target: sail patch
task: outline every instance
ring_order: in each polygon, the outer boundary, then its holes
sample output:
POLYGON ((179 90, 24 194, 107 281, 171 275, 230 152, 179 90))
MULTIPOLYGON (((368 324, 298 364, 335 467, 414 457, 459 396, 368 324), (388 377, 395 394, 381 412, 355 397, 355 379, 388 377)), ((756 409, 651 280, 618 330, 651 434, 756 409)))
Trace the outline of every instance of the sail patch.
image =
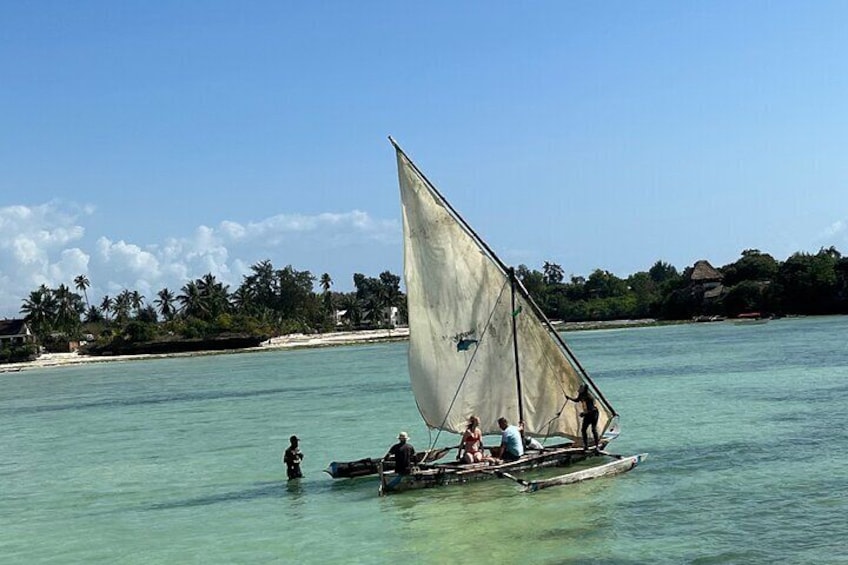
POLYGON ((471 330, 453 336, 452 340, 456 343, 457 351, 460 352, 469 350, 472 346, 476 346, 479 342, 475 337, 476 330, 471 330))

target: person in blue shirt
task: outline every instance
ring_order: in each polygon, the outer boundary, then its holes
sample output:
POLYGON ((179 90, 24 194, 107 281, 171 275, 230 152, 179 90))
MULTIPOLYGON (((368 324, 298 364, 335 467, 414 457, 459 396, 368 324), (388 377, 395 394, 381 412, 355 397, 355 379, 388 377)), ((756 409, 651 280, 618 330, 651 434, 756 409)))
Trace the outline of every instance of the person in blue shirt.
POLYGON ((505 461, 514 461, 520 458, 524 453, 523 443, 519 429, 515 426, 511 426, 506 418, 502 417, 498 419, 498 425, 502 432, 502 439, 500 447, 492 450, 497 449, 497 456, 505 461))

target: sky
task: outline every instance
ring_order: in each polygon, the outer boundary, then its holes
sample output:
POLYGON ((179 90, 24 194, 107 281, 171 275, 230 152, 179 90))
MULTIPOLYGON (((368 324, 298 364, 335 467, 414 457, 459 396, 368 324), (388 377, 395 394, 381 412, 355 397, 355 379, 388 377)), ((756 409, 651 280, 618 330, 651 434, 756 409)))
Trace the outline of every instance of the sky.
POLYGON ((332 276, 334 290, 351 291, 353 274, 402 273, 402 231, 395 157, 386 136, 391 135, 506 263, 540 269, 544 261, 560 264, 567 275, 587 276, 598 267, 624 278, 664 260, 681 270, 704 258, 717 267, 737 260, 744 249, 759 249, 779 259, 833 245, 848 254, 848 3, 763 1, 667 2, 346 2, 236 1, 128 2, 0 2, 0 317, 18 317, 22 300, 41 284, 54 288, 85 273, 92 303, 126 289, 137 290, 151 302, 162 287, 176 292, 187 282, 211 272, 234 290, 258 261, 332 276))

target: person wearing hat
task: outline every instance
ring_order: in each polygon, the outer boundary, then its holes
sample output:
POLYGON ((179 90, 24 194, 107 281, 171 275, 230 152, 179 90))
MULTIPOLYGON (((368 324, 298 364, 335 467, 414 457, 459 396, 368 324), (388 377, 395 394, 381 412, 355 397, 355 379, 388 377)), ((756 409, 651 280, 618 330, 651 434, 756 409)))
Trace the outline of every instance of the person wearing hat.
POLYGON ((290 445, 285 451, 283 460, 287 468, 287 475, 289 480, 300 478, 303 476, 301 471, 300 464, 303 459, 304 455, 299 449, 299 440, 297 436, 293 435, 290 438, 290 445))
POLYGON ((392 456, 394 457, 396 474, 401 475, 406 475, 410 474, 415 454, 415 450, 413 446, 408 443, 409 435, 405 432, 400 432, 398 436, 398 442, 391 447, 383 459, 384 461, 392 456))
POLYGON ((600 448, 597 426, 599 415, 599 411, 595 403, 595 399, 589 391, 588 384, 584 383, 579 388, 577 396, 573 398, 566 396, 566 399, 574 402, 583 404, 583 411, 579 414, 583 418, 582 427, 583 451, 588 451, 588 446, 587 429, 591 426, 595 445, 594 450, 597 455, 600 448))

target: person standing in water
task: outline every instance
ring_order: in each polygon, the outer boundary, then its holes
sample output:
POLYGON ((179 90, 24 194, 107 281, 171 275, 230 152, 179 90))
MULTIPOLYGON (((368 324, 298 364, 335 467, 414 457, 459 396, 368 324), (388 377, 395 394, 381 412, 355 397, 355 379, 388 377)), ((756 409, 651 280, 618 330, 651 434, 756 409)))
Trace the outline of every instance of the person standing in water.
POLYGON ((591 425, 595 446, 594 451, 598 454, 600 447, 597 425, 599 416, 599 411, 595 403, 595 399, 589 391, 588 384, 584 383, 579 388, 577 396, 574 399, 566 395, 566 399, 583 405, 583 411, 579 414, 583 418, 582 427, 583 451, 588 451, 588 444, 587 431, 591 425))
POLYGON ((300 464, 303 459, 304 455, 299 449, 299 440, 297 436, 293 435, 290 438, 290 445, 285 451, 283 459, 287 469, 287 475, 289 480, 303 477, 300 466, 300 464))

